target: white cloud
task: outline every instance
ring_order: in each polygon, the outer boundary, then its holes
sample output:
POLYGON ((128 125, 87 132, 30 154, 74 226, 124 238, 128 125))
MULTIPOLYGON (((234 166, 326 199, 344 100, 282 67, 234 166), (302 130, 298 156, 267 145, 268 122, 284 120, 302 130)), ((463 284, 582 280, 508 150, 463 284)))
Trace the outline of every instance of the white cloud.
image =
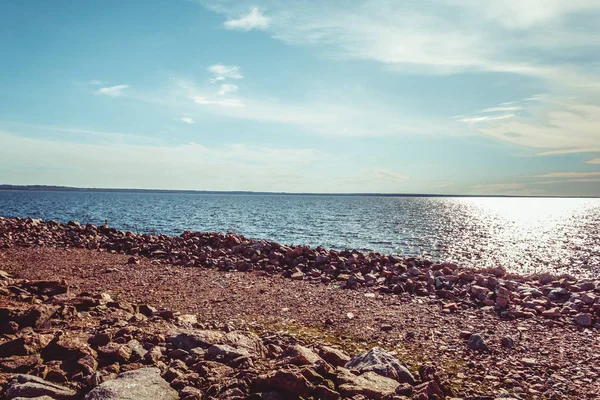
POLYGON ((496 139, 520 146, 545 150, 539 155, 545 155, 590 152, 600 152, 600 135, 597 130, 600 125, 600 101, 590 97, 580 100, 575 97, 558 97, 546 95, 534 95, 521 100, 509 102, 511 104, 484 109, 470 116, 457 116, 453 118, 469 124, 478 132, 496 139), (502 114, 509 109, 514 109, 515 113, 502 114))
POLYGON ((429 188, 445 188, 453 186, 455 186, 455 182, 453 181, 434 181, 429 184, 429 188))
POLYGON ((240 73, 240 68, 237 66, 229 66, 221 64, 216 64, 208 67, 208 71, 214 74, 214 81, 222 81, 228 79, 241 79, 245 77, 240 73))
POLYGON ((533 182, 533 184, 540 185, 560 185, 576 183, 591 183, 600 182, 600 178, 577 178, 573 179, 557 180, 545 181, 537 182, 533 182))
POLYGON ((600 172, 557 172, 553 173, 549 173, 541 175, 537 175, 536 177, 545 178, 587 178, 596 177, 600 178, 600 172))
POLYGON ((524 108, 516 106, 499 106, 497 107, 492 107, 481 110, 481 113, 485 113, 504 112, 509 112, 520 111, 524 108))
POLYGON ((234 84, 221 84, 219 91, 217 93, 218 96, 224 96, 230 93, 234 93, 238 91, 238 86, 234 84))
POLYGON ((183 112, 192 117, 209 113, 229 118, 290 125, 315 133, 331 136, 385 136, 418 134, 423 135, 465 135, 455 126, 449 126, 446 121, 437 120, 430 117, 422 118, 413 114, 402 114, 394 105, 383 104, 364 95, 360 100, 335 97, 317 98, 300 101, 293 101, 259 95, 232 98, 210 94, 209 89, 199 86, 194 81, 172 78, 173 87, 169 89, 169 100, 159 104, 173 108, 178 112, 183 112))
POLYGON ((241 17, 237 19, 231 19, 227 21, 223 24, 225 28, 233 30, 237 30, 248 31, 255 29, 259 30, 263 30, 268 28, 270 23, 270 18, 263 15, 258 7, 252 7, 247 15, 241 17))
POLYGON ((369 169, 358 175, 344 178, 345 183, 360 184, 369 184, 374 182, 383 181, 392 184, 404 183, 410 180, 410 178, 404 174, 393 171, 386 169, 369 169))
POLYGON ((198 144, 189 144, 173 146, 128 144, 115 144, 110 140, 96 144, 78 143, 70 141, 24 137, 0 131, 0 141, 7 146, 0 146, 0 182, 27 184, 49 184, 84 187, 104 187, 213 190, 301 191, 325 189, 326 185, 320 185, 319 175, 312 175, 313 164, 327 159, 327 155, 310 148, 278 148, 261 145, 234 144, 209 147, 198 144), (298 165, 303 166, 302 173, 298 172, 298 165), (30 155, 24 158, 22 154, 30 155))
POLYGON ((459 120, 466 123, 474 123, 487 122, 496 120, 500 120, 514 117, 516 115, 514 114, 506 114, 502 115, 492 116, 468 117, 464 117, 459 120))
POLYGON ((183 122, 184 122, 188 124, 194 124, 195 122, 192 118, 186 117, 182 117, 179 119, 183 122))
POLYGON ((600 164, 600 158, 593 158, 595 159, 588 160, 587 163, 590 164, 600 164))
POLYGON ((244 105, 240 99, 212 99, 202 96, 193 96, 192 99, 196 104, 203 105, 215 105, 225 107, 244 107, 244 105))
POLYGON ((93 80, 89 81, 89 84, 92 85, 102 85, 106 83, 105 81, 97 80, 93 80))
MULTIPOLYGON (((595 0, 549 0, 542 3, 538 0, 501 0, 495 1, 453 0, 406 1, 368 0, 357 2, 345 2, 342 8, 337 1, 301 2, 266 0, 261 3, 269 7, 270 23, 265 27, 274 38, 289 44, 315 47, 326 57, 363 59, 382 63, 392 70, 425 73, 447 74, 474 71, 502 72, 543 78, 557 85, 578 85, 582 87, 594 80, 587 76, 594 60, 586 63, 585 59, 600 43, 600 30, 596 23, 582 24, 574 17, 589 18, 600 17, 600 3, 595 0), (557 54, 566 54, 566 58, 557 63, 557 54), (579 69, 568 63, 575 59, 579 69)), ((208 8, 225 15, 229 23, 251 4, 247 1, 230 2, 203 0, 208 8)))
POLYGON ((521 146, 546 150, 545 154, 573 153, 584 152, 600 152, 600 135, 597 130, 600 125, 600 105, 592 104, 574 99, 562 98, 552 98, 540 103, 532 104, 527 110, 527 114, 505 120, 493 121, 477 128, 480 133, 504 141, 521 146))
MULTIPOLYGON (((495 0, 488 2, 478 4, 483 5, 482 9, 486 17, 507 29, 514 30, 523 30, 542 25, 555 24, 569 15, 575 13, 585 12, 589 10, 597 9, 598 3, 594 0, 576 0, 572 1, 556 0, 544 0, 542 4, 539 0, 495 0)), ((469 0, 458 0, 457 3, 462 3, 466 7, 472 6, 473 2, 469 0)))
POLYGON ((130 87, 128 86, 130 85, 115 85, 117 86, 105 87, 101 88, 96 91, 97 94, 112 96, 114 97, 119 96, 123 93, 123 91, 130 87))

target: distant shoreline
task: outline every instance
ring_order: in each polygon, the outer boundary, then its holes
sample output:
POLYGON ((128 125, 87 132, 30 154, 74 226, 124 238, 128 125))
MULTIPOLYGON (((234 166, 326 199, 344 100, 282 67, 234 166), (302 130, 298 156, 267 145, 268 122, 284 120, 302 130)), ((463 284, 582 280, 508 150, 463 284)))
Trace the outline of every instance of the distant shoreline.
POLYGON ((263 195, 286 196, 324 196, 347 197, 443 197, 470 198, 576 198, 600 198, 600 196, 559 196, 491 195, 469 194, 434 194, 412 193, 317 193, 273 192, 247 191, 220 191, 198 190, 151 189, 119 188, 83 188, 62 186, 44 185, 14 185, 0 184, 0 191, 23 191, 38 192, 45 191, 68 192, 95 192, 118 193, 141 193, 182 194, 211 194, 242 195, 263 195))

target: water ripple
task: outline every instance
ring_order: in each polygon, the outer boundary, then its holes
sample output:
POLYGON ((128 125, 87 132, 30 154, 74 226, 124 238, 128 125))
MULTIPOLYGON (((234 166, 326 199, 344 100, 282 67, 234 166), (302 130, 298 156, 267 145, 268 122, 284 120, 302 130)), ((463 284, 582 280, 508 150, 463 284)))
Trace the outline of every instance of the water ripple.
POLYGON ((254 238, 263 238, 289 244, 326 245, 335 249, 354 248, 412 256, 421 255, 478 267, 501 265, 514 272, 531 273, 544 271, 567 272, 580 276, 598 276, 600 272, 600 199, 528 198, 442 198, 386 197, 286 196, 154 193, 48 192, 0 191, 0 215, 52 219, 66 222, 73 219, 85 223, 102 224, 107 218, 111 225, 124 230, 178 235, 185 229, 204 231, 233 231, 254 238))

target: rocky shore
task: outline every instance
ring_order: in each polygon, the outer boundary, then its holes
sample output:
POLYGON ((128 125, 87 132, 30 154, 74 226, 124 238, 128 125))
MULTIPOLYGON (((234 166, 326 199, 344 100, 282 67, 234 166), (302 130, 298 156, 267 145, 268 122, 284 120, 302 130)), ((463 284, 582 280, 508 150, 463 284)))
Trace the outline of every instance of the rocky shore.
POLYGON ((600 394, 599 281, 547 275, 524 277, 507 274, 503 268, 476 271, 451 264, 353 251, 338 251, 250 240, 234 234, 184 232, 180 237, 138 235, 105 227, 28 219, 0 219, 0 268, 10 271, 0 273, 0 382, 5 398, 33 398, 47 395, 54 399, 197 398, 415 398, 419 399, 454 398, 595 398, 600 394), (138 397, 124 397, 118 394, 119 386, 138 381, 148 382, 141 387, 163 391, 138 397))
POLYGON ((364 253, 354 250, 338 251, 306 246, 286 246, 275 242, 250 240, 238 234, 206 233, 185 231, 179 238, 160 235, 139 235, 102 226, 84 225, 74 222, 65 225, 57 222, 31 219, 4 219, 0 220, 0 247, 53 247, 99 249, 132 256, 129 263, 136 263, 141 256, 171 265, 244 272, 258 270, 296 280, 319 282, 327 284, 334 282, 347 289, 371 288, 381 293, 406 294, 424 297, 434 296, 444 300, 444 311, 451 313, 466 307, 477 307, 490 312, 495 312, 506 319, 529 318, 538 315, 555 320, 570 321, 581 326, 600 328, 600 279, 580 281, 571 275, 554 276, 550 274, 526 277, 508 274, 503 267, 481 270, 466 269, 452 263, 435 263, 426 259, 404 258, 376 253, 364 253))
POLYGON ((108 293, 71 293, 66 281, 30 281, 12 278, 10 274, 0 270, 1 307, 0 378, 4 399, 106 400, 142 399, 197 400, 205 398, 232 399, 267 399, 298 398, 333 399, 347 398, 364 399, 442 398, 453 393, 439 378, 434 367, 424 365, 414 374, 393 355, 378 347, 352 358, 341 349, 325 345, 306 347, 290 336, 274 333, 258 335, 248 330, 236 330, 230 326, 198 322, 195 315, 159 310, 147 304, 135 304, 113 300, 108 293))

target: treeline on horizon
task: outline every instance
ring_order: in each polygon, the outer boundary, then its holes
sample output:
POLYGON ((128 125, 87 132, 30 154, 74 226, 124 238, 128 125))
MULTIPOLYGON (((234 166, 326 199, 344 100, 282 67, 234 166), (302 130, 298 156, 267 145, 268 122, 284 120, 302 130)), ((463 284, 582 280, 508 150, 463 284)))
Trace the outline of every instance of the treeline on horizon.
POLYGON ((215 194, 248 195, 278 195, 301 196, 364 196, 387 197, 556 197, 560 198, 587 197, 596 198, 599 196, 525 196, 503 195, 483 195, 461 194, 430 194, 408 193, 302 193, 280 192, 237 191, 219 191, 195 190, 146 189, 120 188, 83 188, 63 186, 47 185, 20 185, 0 184, 0 191, 51 191, 74 192, 103 192, 126 193, 165 193, 188 194, 215 194))

